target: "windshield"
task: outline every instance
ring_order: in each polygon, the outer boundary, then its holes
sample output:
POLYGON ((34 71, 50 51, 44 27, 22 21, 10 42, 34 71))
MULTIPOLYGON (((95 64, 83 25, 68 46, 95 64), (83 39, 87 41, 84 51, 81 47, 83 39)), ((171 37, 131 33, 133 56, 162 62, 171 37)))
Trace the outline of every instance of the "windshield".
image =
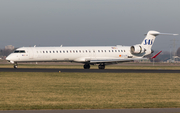
POLYGON ((25 50, 15 50, 14 53, 25 53, 25 50))

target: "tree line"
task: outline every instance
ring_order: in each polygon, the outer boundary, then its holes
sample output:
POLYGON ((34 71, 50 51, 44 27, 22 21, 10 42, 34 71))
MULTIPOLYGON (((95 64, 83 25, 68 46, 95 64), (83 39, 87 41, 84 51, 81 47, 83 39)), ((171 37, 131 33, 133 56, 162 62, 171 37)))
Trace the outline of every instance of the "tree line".
POLYGON ((14 51, 16 49, 11 50, 13 49, 0 49, 0 57, 4 59, 4 58, 14 51))

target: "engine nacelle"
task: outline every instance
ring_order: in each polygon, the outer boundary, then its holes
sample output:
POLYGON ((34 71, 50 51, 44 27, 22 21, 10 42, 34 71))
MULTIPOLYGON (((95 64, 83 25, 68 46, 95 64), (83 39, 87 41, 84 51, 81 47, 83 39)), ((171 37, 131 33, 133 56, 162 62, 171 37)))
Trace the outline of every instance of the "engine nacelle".
POLYGON ((139 45, 134 45, 133 47, 132 45, 130 49, 132 54, 140 54, 145 52, 145 49, 139 45))

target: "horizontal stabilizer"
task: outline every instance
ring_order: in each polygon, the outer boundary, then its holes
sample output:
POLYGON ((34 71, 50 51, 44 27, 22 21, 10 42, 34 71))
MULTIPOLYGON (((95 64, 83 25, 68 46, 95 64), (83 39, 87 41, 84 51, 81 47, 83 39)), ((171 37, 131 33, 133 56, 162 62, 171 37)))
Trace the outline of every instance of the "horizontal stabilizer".
POLYGON ((161 33, 158 32, 154 33, 149 33, 152 35, 156 35, 154 36, 161 35, 178 35, 178 34, 166 33, 161 33))

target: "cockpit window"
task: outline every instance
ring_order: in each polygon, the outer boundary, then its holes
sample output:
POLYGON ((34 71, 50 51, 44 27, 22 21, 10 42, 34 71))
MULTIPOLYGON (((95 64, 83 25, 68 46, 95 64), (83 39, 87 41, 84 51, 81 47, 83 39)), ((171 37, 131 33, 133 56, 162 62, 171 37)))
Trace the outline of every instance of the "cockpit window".
POLYGON ((14 50, 14 53, 18 53, 20 52, 16 50, 15 52, 14 50))
POLYGON ((15 50, 14 53, 25 53, 25 50, 15 50))

